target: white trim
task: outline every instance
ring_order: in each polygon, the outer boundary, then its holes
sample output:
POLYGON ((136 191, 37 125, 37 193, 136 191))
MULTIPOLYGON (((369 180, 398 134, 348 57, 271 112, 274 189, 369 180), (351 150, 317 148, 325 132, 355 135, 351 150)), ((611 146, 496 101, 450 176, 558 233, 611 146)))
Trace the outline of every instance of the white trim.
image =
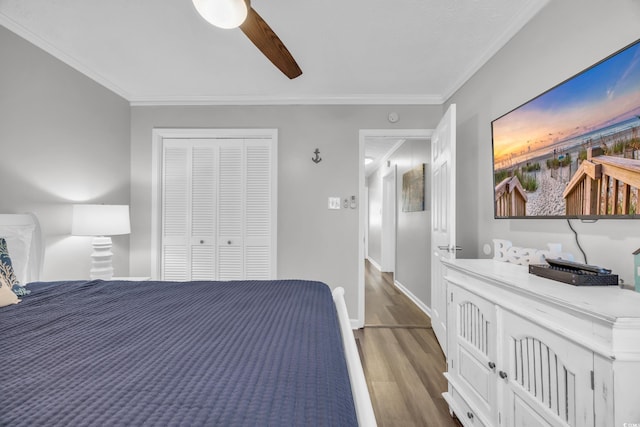
MULTIPOLYGON (((359 155, 358 160, 359 200, 362 201, 366 199, 365 194, 366 189, 365 184, 365 178, 364 157, 366 139, 374 137, 395 137, 409 139, 430 139, 434 129, 361 129, 359 132, 359 155)), ((358 297, 357 306, 358 308, 356 321, 360 328, 364 325, 365 313, 365 291, 364 268, 365 252, 364 247, 365 223, 365 209, 359 209, 358 244, 358 297)))
POLYGON ((97 72, 86 65, 76 58, 64 52, 46 40, 4 14, 0 13, 0 24, 27 41, 31 43, 87 77, 128 101, 131 96, 121 87, 103 75, 97 72))
POLYGON ((403 285, 398 281, 394 280, 395 287, 415 303, 421 311, 423 311, 431 319, 431 309, 403 285))
POLYGON ((390 157, 405 143, 407 139, 401 137, 390 149, 382 158, 376 159, 369 169, 370 171, 366 176, 367 178, 377 171, 381 166, 385 164, 390 157))
POLYGON ((515 17, 509 20, 509 23, 503 32, 484 52, 478 60, 470 65, 466 72, 462 73, 459 79, 449 88, 443 92, 442 97, 446 102, 457 91, 477 72, 527 24, 541 10, 546 6, 549 0, 539 0, 535 2, 531 2, 515 17))
POLYGON ((442 105, 458 90, 484 65, 547 4, 550 0, 539 0, 526 6, 518 16, 511 20, 500 37, 486 49, 480 59, 471 65, 449 89, 440 94, 372 94, 368 95, 356 94, 341 95, 337 94, 328 95, 288 96, 210 96, 176 95, 145 96, 130 93, 118 84, 33 32, 7 15, 0 13, 0 24, 8 29, 99 84, 130 102, 130 106, 181 106, 246 105, 442 105))
POLYGON ((368 427, 376 427, 376 421, 368 388, 355 338, 349 324, 349 318, 348 313, 344 299, 344 290, 341 286, 332 291, 332 294, 339 320, 339 324, 343 343, 350 381, 353 393, 353 399, 359 426, 368 427))
POLYGON ((382 271, 381 266, 372 258, 370 257, 365 258, 379 271, 382 271))
POLYGON ((268 139, 272 140, 272 165, 273 177, 271 190, 274 202, 271 226, 273 231, 272 248, 273 252, 272 263, 272 270, 273 278, 277 277, 277 210, 278 144, 278 129, 244 129, 238 128, 234 129, 214 128, 153 128, 152 133, 152 169, 151 222, 151 278, 157 281, 160 277, 159 253, 161 240, 160 231, 160 212, 162 173, 161 163, 163 139, 168 138, 174 139, 179 138, 189 139, 196 138, 207 138, 268 139))
POLYGON ((400 95, 396 94, 346 95, 311 95, 305 96, 175 96, 131 97, 130 106, 180 106, 253 105, 442 105, 446 99, 442 96, 425 94, 421 95, 400 95))

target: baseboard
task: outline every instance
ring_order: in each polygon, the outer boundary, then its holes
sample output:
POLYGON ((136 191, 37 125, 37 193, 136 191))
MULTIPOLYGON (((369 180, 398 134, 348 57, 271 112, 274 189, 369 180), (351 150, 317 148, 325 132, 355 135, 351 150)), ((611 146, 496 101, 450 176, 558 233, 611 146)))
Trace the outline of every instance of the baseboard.
POLYGON ((378 271, 382 271, 381 267, 376 261, 369 257, 367 257, 367 259, 378 271))
POLYGON ((416 304, 421 311, 422 311, 430 318, 432 317, 430 308, 420 300, 410 291, 398 281, 394 279, 394 285, 404 294, 416 304))

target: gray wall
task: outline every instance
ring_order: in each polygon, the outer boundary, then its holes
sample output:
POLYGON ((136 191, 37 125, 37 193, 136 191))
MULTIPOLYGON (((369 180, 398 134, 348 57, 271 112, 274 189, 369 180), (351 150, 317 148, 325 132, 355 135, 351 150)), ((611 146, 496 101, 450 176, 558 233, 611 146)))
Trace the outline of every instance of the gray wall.
POLYGON ((328 196, 358 196, 359 129, 409 128, 434 128, 441 114, 441 106, 355 106, 254 106, 132 107, 131 128, 131 196, 132 204, 131 275, 150 275, 151 223, 151 135, 153 127, 214 128, 277 128, 279 133, 278 152, 278 277, 283 278, 297 278, 321 280, 333 287, 343 286, 350 317, 357 318, 358 264, 358 209, 333 211, 328 210, 328 196), (392 126, 387 119, 389 111, 397 111, 402 119, 392 126), (317 147, 324 161, 316 165, 311 160, 317 147))
POLYGON ((376 264, 381 265, 381 244, 380 240, 381 230, 380 209, 382 202, 383 179, 392 167, 396 167, 397 186, 396 191, 396 258, 394 280, 409 291, 416 298, 428 308, 431 304, 430 267, 430 218, 431 212, 430 205, 429 180, 430 140, 409 139, 389 157, 390 167, 383 165, 374 172, 368 179, 370 209, 369 246, 368 250, 369 256, 376 264), (417 212, 402 212, 402 180, 403 174, 422 163, 426 163, 425 210, 417 212))
MULTIPOLYGON (((458 114, 457 139, 458 143, 457 160, 457 218, 458 242, 464 249, 461 257, 484 256, 481 248, 493 238, 504 238, 510 240, 517 246, 544 248, 547 242, 561 242, 564 249, 582 258, 566 221, 557 219, 537 220, 497 220, 493 219, 492 164, 490 122, 505 113, 597 62, 640 37, 640 0, 618 0, 611 2, 599 0, 552 0, 536 17, 467 82, 447 103, 456 103, 458 114)), ((583 223, 573 220, 589 262, 610 267, 628 283, 633 281, 633 259, 631 253, 640 246, 640 228, 637 220, 601 220, 596 223, 583 223)))
POLYGON ((430 141, 426 140, 408 140, 394 154, 391 158, 392 164, 397 164, 397 195, 396 266, 395 280, 413 294, 416 298, 427 306, 431 307, 430 264, 430 229, 431 221, 430 194, 428 190, 429 183, 430 141), (402 212, 402 180, 403 174, 423 163, 426 164, 425 171, 425 210, 416 212, 402 212))
MULTIPOLYGON (((129 204, 129 146, 130 108, 128 102, 34 46, 0 26, 0 183, 0 213, 35 212, 39 217, 46 241, 46 249, 43 278, 47 280, 88 278, 90 265, 90 237, 70 237, 72 204, 88 202, 122 204, 129 204)), ((114 237, 114 267, 117 275, 127 275, 129 267, 128 236, 114 237)))

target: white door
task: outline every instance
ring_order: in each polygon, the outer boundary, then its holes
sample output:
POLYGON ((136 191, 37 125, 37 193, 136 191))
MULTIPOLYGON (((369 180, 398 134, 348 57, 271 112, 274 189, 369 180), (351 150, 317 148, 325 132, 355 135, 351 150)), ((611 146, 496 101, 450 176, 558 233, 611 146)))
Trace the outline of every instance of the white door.
POLYGON ((383 205, 382 212, 381 267, 383 272, 395 272, 396 236, 396 171, 395 166, 388 174, 383 177, 383 205))
POLYGON ((162 239, 161 254, 162 280, 213 280, 216 276, 215 265, 212 261, 215 257, 215 187, 214 175, 216 153, 215 148, 206 140, 191 140, 187 143, 179 139, 165 139, 163 146, 162 207, 162 239))
POLYGON ((440 259, 444 257, 449 258, 455 258, 456 254, 455 235, 456 220, 455 216, 456 188, 455 177, 456 105, 452 104, 441 120, 431 138, 431 282, 431 294, 432 326, 435 334, 445 355, 447 354, 446 326, 447 314, 447 298, 446 285, 443 279, 443 271, 440 259))
POLYGON ((241 139, 225 139, 165 138, 162 143, 161 236, 160 276, 162 280, 264 280, 273 279, 276 273, 275 240, 276 201, 275 152, 273 140, 265 138, 241 139))

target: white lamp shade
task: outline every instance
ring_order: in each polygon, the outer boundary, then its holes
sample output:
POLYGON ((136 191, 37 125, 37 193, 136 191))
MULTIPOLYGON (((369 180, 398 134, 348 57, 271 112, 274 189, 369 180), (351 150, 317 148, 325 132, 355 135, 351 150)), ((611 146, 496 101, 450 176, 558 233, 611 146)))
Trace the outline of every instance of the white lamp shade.
POLYGON ((130 234, 129 205, 107 205, 83 204, 83 205, 73 205, 72 235, 81 236, 106 236, 130 234))
POLYGON ((248 10, 244 0, 192 0, 195 7, 198 12, 203 18, 216 27, 227 29, 235 28, 242 24, 246 18, 248 10))

